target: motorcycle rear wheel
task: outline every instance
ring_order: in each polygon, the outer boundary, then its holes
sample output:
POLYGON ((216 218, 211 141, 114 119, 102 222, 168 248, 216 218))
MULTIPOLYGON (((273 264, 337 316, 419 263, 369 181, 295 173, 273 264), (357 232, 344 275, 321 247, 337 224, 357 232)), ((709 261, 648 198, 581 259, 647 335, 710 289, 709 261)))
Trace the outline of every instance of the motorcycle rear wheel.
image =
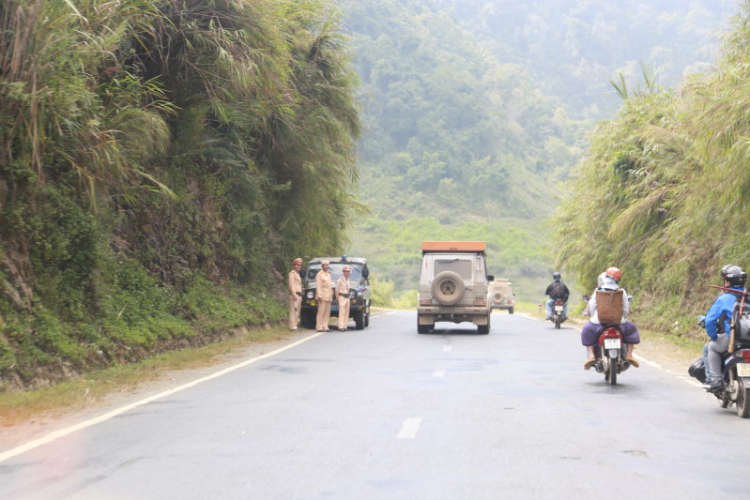
POLYGON ((560 329, 561 321, 561 316, 557 315, 555 317, 555 327, 556 329, 560 329))
POLYGON ((616 385, 617 381, 617 365, 616 361, 610 358, 608 361, 608 365, 605 374, 605 378, 609 385, 616 385))
POLYGON ((738 390, 736 402, 737 414, 742 418, 746 418, 750 417, 750 402, 748 397, 749 395, 750 389, 745 386, 742 378, 738 378, 737 383, 738 390))

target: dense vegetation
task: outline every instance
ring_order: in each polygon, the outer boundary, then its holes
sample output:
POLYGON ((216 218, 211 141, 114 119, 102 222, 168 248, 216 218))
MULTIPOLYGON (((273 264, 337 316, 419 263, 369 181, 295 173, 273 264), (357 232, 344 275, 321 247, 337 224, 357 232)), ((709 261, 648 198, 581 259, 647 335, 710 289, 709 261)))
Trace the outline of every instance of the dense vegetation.
POLYGON ((376 274, 393 282, 396 293, 416 286, 420 239, 449 239, 456 237, 489 241, 489 267, 495 275, 510 277, 521 286, 519 299, 539 301, 555 264, 549 226, 543 223, 554 211, 572 168, 588 147, 587 132, 605 107, 615 108, 616 95, 608 81, 621 72, 627 81, 640 60, 661 68, 663 78, 675 80, 687 66, 705 62, 722 9, 712 1, 596 2, 512 2, 504 0, 339 0, 347 29, 351 31, 355 52, 355 68, 361 79, 364 133, 359 145, 361 177, 360 198, 371 207, 372 216, 357 218, 348 253, 371 257, 376 274), (622 41, 625 33, 638 33, 637 40, 622 41))
POLYGON ((48 0, 6 0, 0 3, 0 354, 1 389, 53 378, 88 367, 138 359, 160 349, 207 342, 235 327, 278 321, 285 313, 273 291, 292 256, 339 252, 345 243, 350 211, 359 209, 354 197, 357 175, 353 145, 361 127, 353 92, 356 80, 334 6, 327 0, 185 0, 125 0, 120 2, 48 0))
POLYGON ((748 16, 746 7, 714 71, 690 78, 676 90, 659 87, 650 66, 668 83, 711 60, 710 40, 730 2, 663 0, 512 2, 505 0, 336 0, 122 0, 4 0, 0 10, 0 390, 52 380, 93 367, 138 360, 160 350, 210 342, 238 327, 278 322, 285 312, 277 292, 290 258, 346 253, 370 257, 381 302, 414 286, 422 239, 480 239, 488 242, 490 271, 520 283, 520 298, 538 300, 555 264, 574 273, 585 292, 600 268, 615 262, 626 270, 627 287, 658 316, 674 320, 669 312, 703 307, 715 267, 730 260, 745 264, 748 245, 741 233, 748 180, 745 168, 746 109, 748 16), (587 137, 595 119, 612 110, 619 92, 621 112, 587 137), (571 193, 550 226, 548 222, 565 190, 571 193), (644 67, 647 80, 633 89, 633 75, 644 67), (560 229, 554 247, 549 240, 552 226, 560 229))
POLYGON ((587 158, 581 165, 559 218, 558 240, 563 250, 560 260, 576 273, 582 286, 593 282, 599 270, 613 262, 624 269, 629 289, 640 294, 641 311, 649 313, 657 325, 672 327, 675 320, 682 320, 677 332, 689 331, 690 316, 704 311, 717 291, 708 288, 707 284, 720 284, 719 269, 728 262, 750 267, 750 239, 747 229, 750 176, 750 129, 747 118, 750 111, 750 4, 745 2, 735 28, 726 39, 723 54, 712 72, 692 77, 677 89, 660 88, 649 77, 636 89, 622 84, 617 87, 624 102, 617 118, 600 123, 587 158))

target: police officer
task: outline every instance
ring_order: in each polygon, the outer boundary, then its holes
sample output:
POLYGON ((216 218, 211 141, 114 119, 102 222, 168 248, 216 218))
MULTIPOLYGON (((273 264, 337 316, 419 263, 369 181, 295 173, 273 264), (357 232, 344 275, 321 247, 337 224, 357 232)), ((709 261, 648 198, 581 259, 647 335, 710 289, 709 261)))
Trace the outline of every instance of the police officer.
POLYGON ((302 288, 300 272, 303 262, 301 258, 295 258, 292 263, 293 269, 289 272, 288 277, 289 305, 289 329, 292 331, 297 331, 300 316, 302 297, 302 288))
POLYGON ((332 278, 328 270, 330 265, 330 261, 324 260, 321 264, 321 269, 316 276, 316 288, 315 297, 318 303, 316 323, 316 330, 319 332, 330 331, 329 327, 330 311, 333 295, 332 282, 332 278))
POLYGON ((339 308, 338 323, 338 327, 340 331, 347 330, 350 308, 350 302, 349 291, 350 287, 349 282, 349 278, 351 271, 351 266, 345 266, 342 270, 343 275, 337 280, 335 290, 339 308))

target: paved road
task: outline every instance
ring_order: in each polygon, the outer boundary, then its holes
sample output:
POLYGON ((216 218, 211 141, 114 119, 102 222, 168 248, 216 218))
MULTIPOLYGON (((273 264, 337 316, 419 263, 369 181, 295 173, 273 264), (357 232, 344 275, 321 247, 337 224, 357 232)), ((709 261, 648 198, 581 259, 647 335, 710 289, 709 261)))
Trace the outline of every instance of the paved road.
POLYGON ((135 408, 22 453, 0 453, 0 498, 5 499, 452 499, 528 499, 603 498, 693 499, 750 497, 750 420, 742 420, 685 380, 645 363, 622 374, 616 387, 606 386, 602 375, 581 369, 585 354, 577 330, 505 313, 494 313, 491 334, 479 336, 471 326, 438 323, 436 333, 417 335, 415 312, 397 312, 374 318, 367 330, 320 334, 301 344, 135 408))

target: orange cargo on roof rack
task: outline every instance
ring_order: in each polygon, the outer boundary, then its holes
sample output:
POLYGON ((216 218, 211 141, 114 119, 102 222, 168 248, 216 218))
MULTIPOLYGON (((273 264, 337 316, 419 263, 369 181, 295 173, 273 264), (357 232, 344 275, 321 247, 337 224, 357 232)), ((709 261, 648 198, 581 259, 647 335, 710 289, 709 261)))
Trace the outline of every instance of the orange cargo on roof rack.
POLYGON ((485 252, 485 242, 481 241, 425 241, 421 243, 423 252, 485 252))

